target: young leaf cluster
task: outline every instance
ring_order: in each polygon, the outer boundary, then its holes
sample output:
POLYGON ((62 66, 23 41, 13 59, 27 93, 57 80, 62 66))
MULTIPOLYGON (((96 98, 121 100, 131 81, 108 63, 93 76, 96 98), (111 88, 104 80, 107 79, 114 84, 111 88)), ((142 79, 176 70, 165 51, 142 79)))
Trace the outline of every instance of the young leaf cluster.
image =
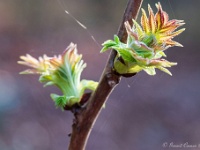
POLYGON ((83 70, 86 66, 86 62, 85 64, 82 59, 82 55, 77 54, 77 48, 75 44, 71 43, 63 53, 62 55, 51 57, 49 57, 45 55, 43 57, 39 57, 39 59, 38 60, 31 56, 27 54, 26 56, 21 56, 20 58, 24 61, 19 61, 18 63, 32 68, 33 69, 28 69, 20 73, 23 74, 38 74, 40 75, 39 80, 40 82, 45 83, 45 86, 54 85, 58 87, 61 91, 63 95, 51 94, 51 97, 54 101, 57 107, 63 108, 67 106, 70 107, 76 104, 79 104, 84 93, 86 89, 95 90, 95 87, 96 89, 98 83, 91 80, 80 80, 80 77, 83 70))
POLYGON ((141 26, 133 19, 133 27, 130 26, 129 22, 124 22, 128 36, 126 43, 120 41, 118 37, 115 35, 113 40, 108 40, 103 43, 103 47, 101 52, 105 52, 107 50, 111 48, 117 51, 118 55, 115 60, 114 64, 114 68, 118 73, 123 74, 136 73, 143 70, 150 75, 154 75, 156 74, 155 70, 156 68, 170 75, 172 75, 170 71, 167 68, 178 64, 176 63, 167 61, 161 57, 166 57, 165 51, 170 47, 177 46, 183 46, 178 42, 171 40, 176 36, 183 32, 185 30, 184 28, 177 31, 174 31, 180 26, 184 25, 184 21, 175 19, 169 20, 168 14, 164 11, 163 11, 160 3, 156 4, 157 9, 157 13, 154 15, 152 8, 148 5, 149 14, 148 18, 144 9, 142 9, 141 26))

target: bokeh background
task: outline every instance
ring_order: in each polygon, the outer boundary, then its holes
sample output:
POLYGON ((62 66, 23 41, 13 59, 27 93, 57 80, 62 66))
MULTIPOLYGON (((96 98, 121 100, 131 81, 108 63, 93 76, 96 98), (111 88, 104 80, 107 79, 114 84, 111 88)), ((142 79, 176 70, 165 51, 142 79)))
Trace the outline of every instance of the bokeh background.
MULTIPOLYGON (((122 18, 127 1, 125 0, 0 0, 0 150, 66 150, 69 143, 69 139, 68 135, 71 131, 71 126, 73 117, 70 112, 63 112, 59 109, 55 108, 54 104, 49 95, 53 92, 59 92, 56 88, 52 87, 43 88, 42 84, 38 82, 38 77, 31 75, 19 75, 19 72, 27 68, 17 64, 20 55, 30 54, 35 57, 45 54, 49 56, 60 54, 67 47, 70 42, 78 43, 79 53, 83 53, 83 57, 88 67, 84 70, 82 78, 93 79, 98 81, 107 59, 109 53, 99 54, 101 43, 108 39, 112 39, 117 30, 122 18), (69 11, 74 17, 87 26, 87 30, 84 29, 73 20, 64 10, 69 11), (96 43, 91 37, 92 34, 96 38, 96 43)), ((164 10, 168 12, 171 19, 175 18, 185 20, 186 24, 186 31, 175 39, 183 44, 185 48, 172 48, 167 51, 168 56, 168 60, 178 62, 178 65, 169 69, 173 73, 172 77, 162 72, 158 71, 156 76, 148 76, 145 72, 141 72, 132 78, 127 79, 123 78, 122 81, 110 96, 95 125, 92 132, 86 150, 164 150, 163 144, 172 144, 176 145, 187 143, 190 145, 196 145, 200 144, 200 47, 199 39, 200 33, 199 27, 200 1, 196 0, 185 1, 181 0, 160 0, 164 10)), ((151 4, 154 10, 156 10, 155 6, 156 0, 144 0, 143 8, 147 9, 147 3, 151 4)), ((186 148, 182 147, 177 149, 192 150, 196 150, 200 148, 186 148)), ((174 149, 167 146, 165 149, 174 149)))

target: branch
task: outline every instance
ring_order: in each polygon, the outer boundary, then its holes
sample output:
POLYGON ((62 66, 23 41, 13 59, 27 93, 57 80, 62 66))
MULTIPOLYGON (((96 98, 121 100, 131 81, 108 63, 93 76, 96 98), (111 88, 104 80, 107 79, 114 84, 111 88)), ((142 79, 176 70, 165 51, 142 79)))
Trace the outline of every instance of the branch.
MULTIPOLYGON (((112 50, 105 68, 103 72, 98 86, 95 92, 93 93, 88 102, 87 107, 79 112, 74 112, 75 117, 74 122, 72 127, 71 142, 70 140, 69 150, 83 150, 85 149, 88 138, 94 124, 101 110, 102 106, 106 101, 112 91, 116 86, 119 82, 121 78, 121 76, 117 74, 116 73, 113 69, 113 63, 115 58, 117 54, 116 51, 112 50)), ((126 9, 124 13, 123 19, 118 31, 118 36, 120 39, 120 41, 125 42, 127 38, 127 34, 124 26, 124 22, 127 21, 132 25, 132 18, 136 19, 139 10, 143 1, 144 0, 129 0, 126 9)))

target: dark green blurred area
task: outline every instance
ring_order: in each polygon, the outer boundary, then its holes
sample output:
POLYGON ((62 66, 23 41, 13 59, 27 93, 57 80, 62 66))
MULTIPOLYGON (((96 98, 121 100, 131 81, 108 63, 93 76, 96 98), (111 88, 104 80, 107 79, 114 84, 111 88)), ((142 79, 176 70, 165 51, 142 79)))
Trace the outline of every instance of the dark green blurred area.
MULTIPOLYGON (((59 109, 55 109, 53 101, 50 98, 50 93, 60 93, 55 87, 49 87, 43 88, 43 85, 38 82, 38 77, 30 75, 19 75, 19 72, 27 68, 17 64, 20 55, 24 55, 27 53, 35 57, 45 54, 49 56, 58 55, 72 42, 77 43, 79 52, 83 54, 83 58, 88 66, 83 73, 83 78, 92 79, 98 81, 108 56, 108 53, 100 54, 100 44, 106 40, 112 38, 117 32, 127 1, 123 0, 31 0, 1 0, 0 3, 0 150, 62 150, 67 149, 69 141, 68 135, 71 131, 71 126, 73 117, 70 112, 63 112, 59 109), (73 18, 64 12, 67 11, 87 27, 87 30, 83 29, 73 18), (96 43, 91 37, 91 35, 95 37, 96 43)), ((200 112, 200 58, 199 60, 200 52, 199 40, 200 32, 199 27, 200 1, 196 0, 187 1, 179 0, 167 0, 160 1, 165 11, 169 13, 170 19, 177 19, 186 20, 185 31, 180 36, 174 39, 184 45, 184 48, 172 48, 167 51, 168 59, 170 61, 178 62, 178 66, 169 68, 173 75, 172 77, 159 71, 156 76, 149 76, 143 72, 139 73, 134 78, 124 79, 111 95, 106 105, 96 123, 91 134, 87 148, 89 150, 159 150, 163 149, 163 143, 183 144, 187 142, 192 145, 196 145, 200 144, 200 120, 199 116, 200 112)), ((142 6, 146 11, 148 2, 156 12, 155 0, 145 0, 142 6)), ((188 150, 192 148, 180 148, 186 150, 188 150)))

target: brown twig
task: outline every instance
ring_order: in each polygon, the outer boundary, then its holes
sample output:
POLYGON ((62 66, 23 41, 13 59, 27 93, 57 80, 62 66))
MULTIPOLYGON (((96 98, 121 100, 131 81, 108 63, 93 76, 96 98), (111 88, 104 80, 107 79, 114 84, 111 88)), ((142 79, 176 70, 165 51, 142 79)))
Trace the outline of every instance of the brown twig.
MULTIPOLYGON (((121 78, 122 77, 114 72, 113 67, 113 63, 116 56, 116 51, 112 50, 106 66, 101 77, 99 84, 96 90, 92 95, 89 100, 86 108, 82 110, 74 112, 75 117, 74 122, 72 127, 71 142, 70 140, 69 150, 84 150, 90 133, 95 122, 101 110, 102 106, 105 102, 109 96, 112 91, 116 86, 119 82, 121 78)), ((127 34, 125 29, 124 24, 125 21, 129 21, 132 26, 132 18, 136 19, 139 10, 143 1, 144 0, 129 0, 125 11, 124 14, 122 22, 118 31, 118 35, 121 41, 125 42, 127 38, 127 34)))

